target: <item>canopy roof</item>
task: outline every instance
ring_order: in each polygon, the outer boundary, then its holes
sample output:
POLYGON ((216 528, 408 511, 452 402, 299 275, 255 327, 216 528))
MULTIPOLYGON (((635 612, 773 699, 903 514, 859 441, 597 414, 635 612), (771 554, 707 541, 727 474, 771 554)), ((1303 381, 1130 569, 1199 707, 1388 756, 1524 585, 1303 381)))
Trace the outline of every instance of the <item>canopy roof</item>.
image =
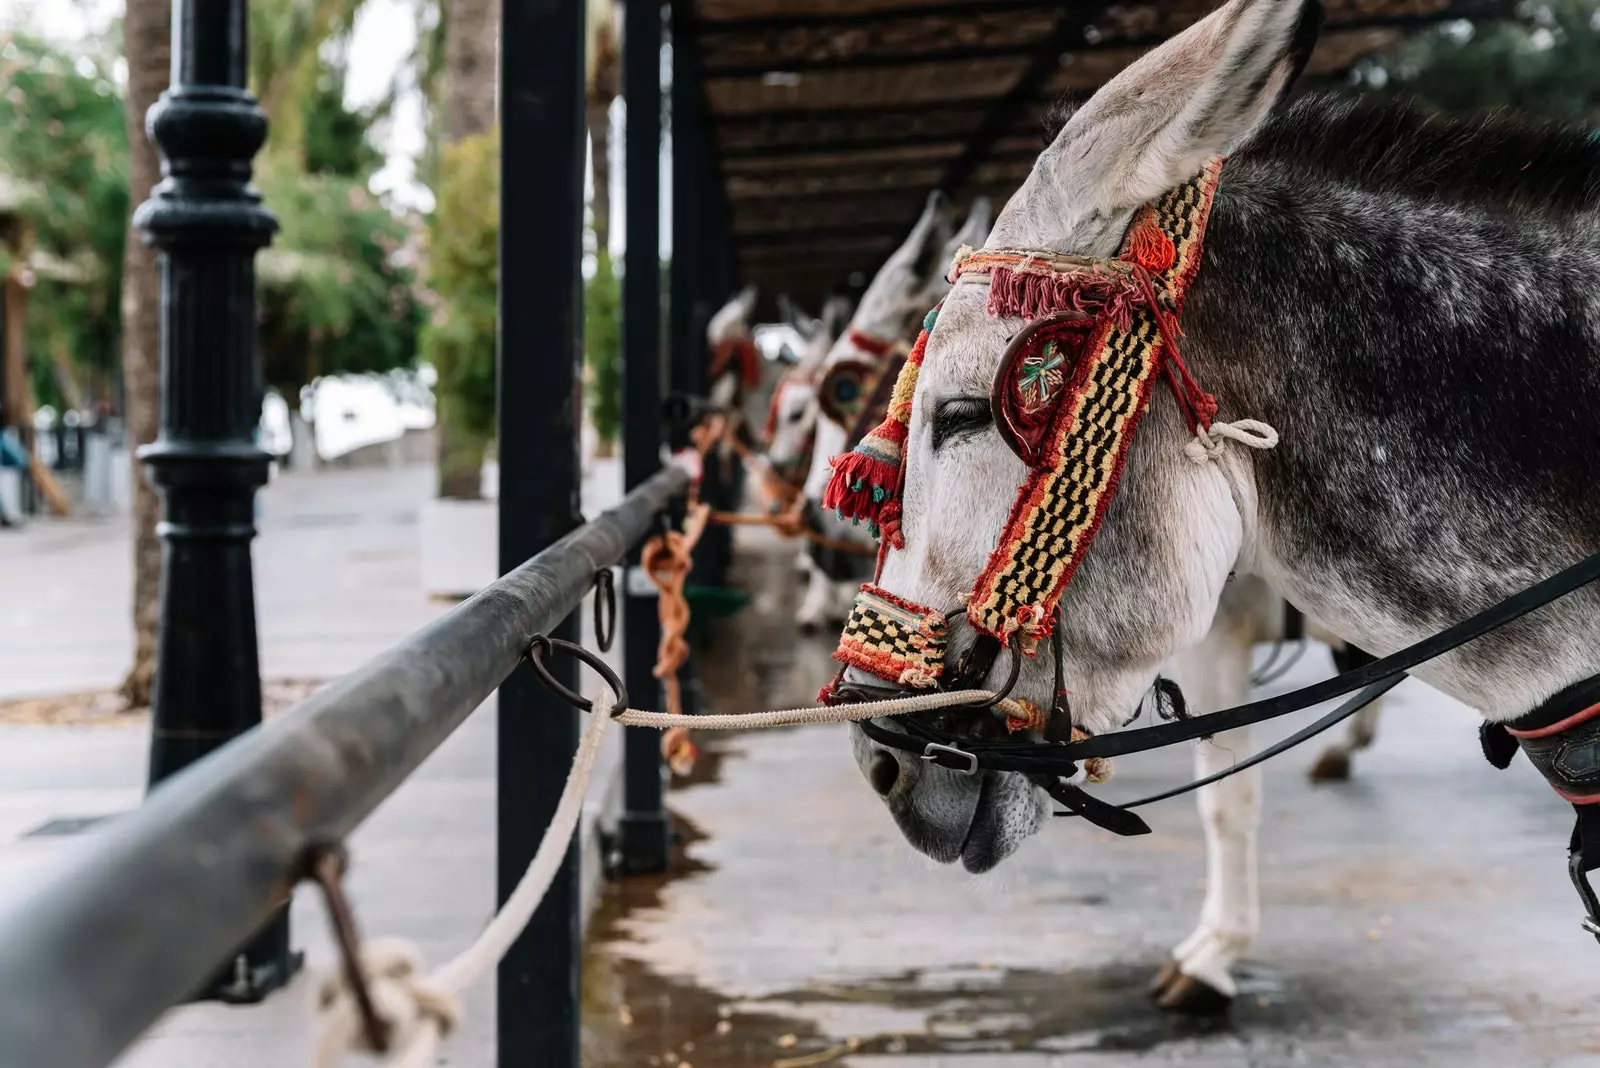
MULTIPOLYGON (((812 305, 855 272, 870 274, 907 233, 931 189, 942 189, 964 207, 979 193, 993 197, 996 211, 1027 175, 1044 142, 1044 115, 1064 94, 1093 90, 1143 52, 1215 8, 1218 0, 1139 0, 1112 4, 1059 0, 692 0, 693 20, 676 33, 689 35, 703 89, 706 126, 716 179, 725 185, 740 274, 767 292, 785 291, 812 305)), ((1422 26, 1449 19, 1503 15, 1507 0, 1325 0, 1327 21, 1306 79, 1337 80, 1360 59, 1422 26)))

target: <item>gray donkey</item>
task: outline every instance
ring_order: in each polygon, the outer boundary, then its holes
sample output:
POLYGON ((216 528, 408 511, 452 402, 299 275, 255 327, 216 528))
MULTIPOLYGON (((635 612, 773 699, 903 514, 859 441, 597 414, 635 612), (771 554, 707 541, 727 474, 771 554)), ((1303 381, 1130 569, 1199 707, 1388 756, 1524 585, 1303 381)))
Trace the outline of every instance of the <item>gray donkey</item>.
MULTIPOLYGON (((1074 723, 1091 733, 1114 732, 1142 703, 1165 663, 1205 638, 1233 574, 1260 576, 1345 640, 1387 654, 1485 608, 1600 547, 1600 288, 1600 149, 1583 131, 1502 119, 1469 122, 1428 116, 1404 104, 1309 97, 1273 115, 1313 46, 1322 13, 1314 0, 1233 0, 1124 70, 1071 116, 998 219, 987 247, 1116 257, 1137 208, 1191 180, 1213 156, 1227 155, 1181 324, 1187 366, 1218 402, 1217 426, 1251 417, 1277 429, 1277 448, 1256 450, 1214 439, 1203 462, 1192 462, 1193 433, 1171 391, 1157 387, 1124 461, 1119 490, 1060 602, 1060 657, 1074 723)), ((946 656, 954 664, 976 639, 959 609, 994 549, 1028 471, 992 422, 990 396, 1002 355, 1024 320, 988 313, 989 285, 968 275, 953 288, 928 342, 904 446, 899 549, 889 552, 879 585, 904 601, 955 613, 946 656)), ((1050 808, 1041 789, 1021 774, 961 774, 879 746, 852 730, 859 761, 909 842, 929 856, 989 871, 1041 826, 1050 808)), ((1415 670, 1417 676, 1497 722, 1523 716, 1600 672, 1600 595, 1588 588, 1415 670)), ((1234 989, 1226 968, 1247 944, 1248 922, 1199 953, 1187 940, 1161 980, 1170 1005, 1223 1005, 1234 989)), ((1048 643, 1022 665, 1018 694, 1049 704, 1055 667, 1048 643)), ((1248 752, 1247 738, 1218 737, 1224 750, 1248 752)), ((1230 788, 1259 793, 1258 779, 1244 774, 1230 788)), ((992 686, 1011 665, 1003 653, 990 674, 992 686)), ((1226 821, 1228 806, 1213 806, 1207 820, 1226 821)))

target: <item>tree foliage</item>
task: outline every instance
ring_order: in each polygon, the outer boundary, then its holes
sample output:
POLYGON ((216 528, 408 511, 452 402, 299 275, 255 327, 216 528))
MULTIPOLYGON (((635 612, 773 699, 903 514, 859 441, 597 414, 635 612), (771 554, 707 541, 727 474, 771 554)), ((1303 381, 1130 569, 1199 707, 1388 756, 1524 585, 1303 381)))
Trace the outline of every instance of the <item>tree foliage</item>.
MULTIPOLYGON (((356 111, 343 100, 349 32, 359 0, 260 0, 251 11, 263 32, 252 43, 252 77, 273 105, 269 128, 276 133, 256 162, 257 184, 283 228, 258 261, 261 349, 268 382, 295 398, 301 386, 321 374, 388 370, 414 364, 422 310, 414 290, 415 222, 392 212, 367 190, 367 181, 384 160, 367 133, 388 112, 389 100, 356 111)), ((30 192, 21 208, 35 236, 37 252, 60 269, 40 277, 30 300, 28 350, 39 400, 59 405, 78 391, 62 376, 115 372, 119 332, 122 256, 130 204, 127 126, 108 58, 73 54, 29 36, 0 37, 0 175, 30 192)))
POLYGON ((1600 4, 1593 0, 1526 0, 1516 6, 1512 19, 1452 23, 1416 36, 1387 54, 1359 66, 1357 80, 1363 87, 1412 94, 1446 111, 1465 112, 1504 107, 1582 123, 1594 120, 1600 108, 1600 4))
POLYGON ((586 374, 585 393, 589 416, 603 449, 609 451, 621 434, 621 408, 622 372, 620 317, 620 287, 608 253, 602 246, 597 252, 595 273, 585 284, 583 347, 586 374))
POLYGON ((422 355, 437 369, 440 418, 486 442, 495 433, 495 366, 499 261, 497 246, 500 196, 499 133, 497 129, 441 147, 435 207, 427 228, 427 281, 435 305, 422 334, 422 355))
POLYGON ((388 211, 362 182, 332 174, 307 174, 277 161, 262 168, 257 182, 282 227, 274 247, 258 257, 258 313, 265 380, 289 398, 297 397, 301 387, 321 375, 374 372, 412 364, 423 312, 413 290, 413 271, 405 259, 410 232, 408 224, 388 211))
POLYGON ((71 369, 55 363, 62 356, 81 368, 104 373, 114 369, 120 314, 121 265, 129 203, 126 136, 121 101, 104 58, 87 55, 69 56, 39 39, 20 35, 0 37, 0 172, 28 192, 18 206, 34 237, 36 260, 56 266, 41 272, 29 302, 28 343, 36 392, 45 403, 61 403, 62 375, 71 369))

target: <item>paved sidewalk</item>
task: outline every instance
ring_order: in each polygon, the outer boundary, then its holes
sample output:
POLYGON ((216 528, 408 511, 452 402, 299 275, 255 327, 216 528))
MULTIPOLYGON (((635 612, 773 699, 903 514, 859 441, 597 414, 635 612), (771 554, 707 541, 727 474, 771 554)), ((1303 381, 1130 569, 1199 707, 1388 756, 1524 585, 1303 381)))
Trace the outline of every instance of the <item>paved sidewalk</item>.
MULTIPOLYGON (((254 560, 264 677, 328 679, 350 670, 451 607, 422 597, 420 582, 418 514, 434 488, 431 468, 413 467, 326 472, 278 479, 263 492, 254 560)), ((496 713, 492 700, 470 718, 358 832, 351 843, 350 893, 365 933, 413 938, 434 965, 468 945, 493 913, 496 713)), ((131 645, 127 619, 128 552, 125 520, 42 522, 0 543, 0 699, 114 686, 125 669, 131 645)), ((0 898, 25 892, 35 871, 73 849, 93 848, 93 834, 38 834, 53 824, 113 815, 137 807, 144 792, 149 727, 142 716, 98 726, 0 726, 0 898)), ((335 963, 325 916, 316 893, 301 892, 292 907, 293 942, 307 951, 309 968, 295 984, 258 1007, 241 1008, 204 1004, 175 1009, 120 1064, 125 1068, 290 1068, 308 1063, 312 1037, 309 1006, 316 979, 335 963)), ((491 984, 468 992, 463 1025, 450 1042, 449 1063, 472 1066, 492 1064, 493 1000, 491 984)), ((585 848, 590 896, 598 895, 596 826, 602 814, 616 805, 621 732, 612 737, 586 807, 585 848)), ((586 506, 593 511, 615 502, 614 464, 597 464, 586 486, 586 506)))
MULTIPOLYGON (((254 566, 263 676, 270 678, 331 678, 356 666, 449 607, 419 596, 418 522, 421 506, 432 495, 433 473, 427 466, 282 475, 261 492, 254 566)), ((131 659, 131 550, 128 518, 37 521, 21 532, 0 532, 0 699, 117 686, 131 659)))

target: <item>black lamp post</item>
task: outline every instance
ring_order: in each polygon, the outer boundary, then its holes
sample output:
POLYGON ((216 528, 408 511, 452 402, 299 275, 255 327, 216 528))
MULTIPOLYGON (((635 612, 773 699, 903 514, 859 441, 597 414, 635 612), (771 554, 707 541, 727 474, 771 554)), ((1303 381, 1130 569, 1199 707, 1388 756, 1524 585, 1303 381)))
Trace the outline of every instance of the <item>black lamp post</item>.
MULTIPOLYGON (((264 391, 256 337, 254 253, 268 244, 278 225, 249 184, 252 159, 265 140, 268 119, 248 91, 248 0, 173 0, 172 84, 146 116, 146 130, 164 157, 163 178, 133 219, 157 251, 161 276, 160 423, 157 440, 138 452, 164 499, 163 572, 150 770, 150 788, 261 722, 262 709, 251 556, 254 493, 267 479, 269 458, 253 441, 264 391)), ((201 995, 236 1001, 256 1001, 288 981, 294 967, 285 906, 254 941, 222 965, 217 980, 201 995)))

